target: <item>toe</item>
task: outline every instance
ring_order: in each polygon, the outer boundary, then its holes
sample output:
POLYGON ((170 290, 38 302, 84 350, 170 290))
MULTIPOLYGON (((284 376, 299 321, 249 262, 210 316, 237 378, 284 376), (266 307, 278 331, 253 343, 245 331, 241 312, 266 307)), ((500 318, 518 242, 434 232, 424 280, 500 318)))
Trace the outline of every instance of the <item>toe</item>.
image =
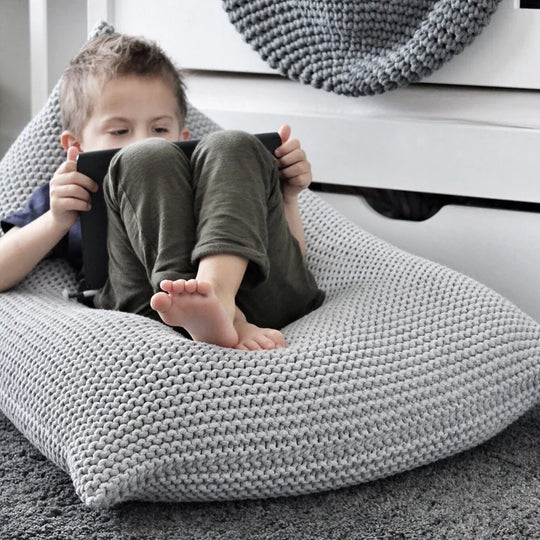
POLYGON ((171 296, 164 292, 158 292, 151 297, 150 303, 151 307, 156 311, 163 313, 169 310, 171 306, 172 302, 171 296))
POLYGON ((270 350, 275 348, 276 347, 276 343, 271 339, 263 335, 259 336, 258 336, 256 340, 262 349, 270 350))
POLYGON ((249 350, 253 351, 258 350, 262 350, 262 348, 255 340, 251 339, 245 341, 244 344, 247 348, 249 350))
POLYGON ((210 283, 202 281, 197 281, 197 292, 202 295, 206 296, 212 292, 212 287, 210 283))
POLYGON ((191 279, 185 282, 185 292, 192 294, 196 292, 197 290, 197 282, 195 279, 191 279))
POLYGON ((168 292, 172 292, 174 283, 170 280, 162 280, 160 283, 160 287, 163 291, 168 292))
POLYGON ((186 280, 183 279, 179 279, 175 281, 174 280, 172 290, 169 292, 173 292, 177 294, 181 294, 185 292, 185 290, 186 280))
POLYGON ((265 334, 266 337, 274 342, 275 346, 276 347, 286 348, 286 344, 285 339, 283 335, 280 331, 272 329, 266 329, 265 334))

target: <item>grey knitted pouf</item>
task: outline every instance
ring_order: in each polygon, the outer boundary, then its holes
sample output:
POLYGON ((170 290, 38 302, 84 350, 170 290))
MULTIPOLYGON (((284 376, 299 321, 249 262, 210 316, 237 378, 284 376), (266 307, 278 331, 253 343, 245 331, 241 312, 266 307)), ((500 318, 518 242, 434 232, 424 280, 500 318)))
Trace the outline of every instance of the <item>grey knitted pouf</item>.
MULTIPOLYGON (((191 342, 161 323, 128 313, 91 309, 62 297, 62 288, 75 286, 74 271, 62 260, 43 261, 17 288, 0 294, 0 409, 43 454, 69 474, 83 503, 103 508, 126 500, 183 501, 256 498, 305 493, 337 488, 378 478, 425 464, 478 445, 496 434, 538 402, 540 395, 540 326, 501 296, 464 275, 404 252, 358 229, 312 193, 305 192, 300 199, 308 246, 308 264, 327 296, 322 307, 283 329, 289 347, 272 351, 248 352, 191 342)), ((43 111, 29 124, 0 163, 0 216, 23 205, 32 188, 52 175, 63 155, 57 142, 60 135, 57 96, 54 92, 43 111)), ((218 127, 192 108, 187 124, 199 136, 218 127)))
POLYGON ((224 7, 235 27, 269 65, 292 79, 340 94, 356 96, 380 93, 417 81, 430 74, 459 52, 475 38, 488 23, 500 0, 397 0, 375 1, 353 0, 223 0, 224 7))

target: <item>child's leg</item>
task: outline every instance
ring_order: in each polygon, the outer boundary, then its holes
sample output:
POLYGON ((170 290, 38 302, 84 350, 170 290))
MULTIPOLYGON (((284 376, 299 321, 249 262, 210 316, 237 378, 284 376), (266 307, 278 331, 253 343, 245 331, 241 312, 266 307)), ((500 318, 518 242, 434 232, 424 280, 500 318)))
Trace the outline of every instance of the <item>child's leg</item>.
POLYGON ((247 265, 247 260, 236 256, 223 254, 207 256, 200 261, 196 279, 187 280, 165 281, 160 284, 163 291, 152 296, 151 307, 157 311, 164 322, 172 326, 179 326, 187 329, 194 340, 230 347, 235 347, 247 350, 271 349, 286 346, 285 340, 281 332, 268 328, 260 328, 248 322, 242 312, 236 307, 235 296, 247 265))
POLYGON ((152 297, 151 306, 157 311, 164 322, 172 326, 179 326, 185 328, 195 340, 230 347, 236 346, 240 338, 234 324, 236 313, 235 297, 247 267, 247 260, 238 256, 225 254, 207 256, 200 261, 196 279, 187 280, 168 280, 161 283, 162 292, 157 293, 152 297))
POLYGON ((109 211, 109 279, 96 299, 96 306, 151 315, 149 300, 164 278, 163 294, 159 293, 152 298, 152 307, 171 325, 184 327, 201 340, 228 346, 245 334, 258 347, 267 348, 282 344, 282 334, 261 330, 231 314, 231 299, 241 283, 237 298, 250 323, 277 328, 316 306, 321 294, 303 263, 301 253, 286 224, 275 161, 268 152, 254 137, 242 133, 221 132, 205 138, 198 146, 190 163, 178 148, 162 140, 152 139, 125 148, 114 158, 104 189, 109 211), (234 261, 233 272, 224 271, 228 261, 234 261), (197 280, 189 282, 197 273, 197 280))
POLYGON ((158 318, 149 303, 152 294, 159 289, 159 283, 164 279, 195 278, 197 268, 191 264, 191 253, 196 240, 196 230, 193 215, 193 193, 190 164, 184 153, 172 144, 159 139, 150 139, 124 148, 114 157, 103 186, 108 212, 108 245, 109 257, 108 280, 94 300, 96 307, 130 312, 158 318))
POLYGON ((197 226, 197 240, 191 262, 198 267, 196 280, 190 281, 167 282, 162 285, 163 292, 155 295, 151 304, 165 322, 174 326, 184 326, 196 340, 231 346, 235 338, 239 346, 244 344, 248 348, 271 348, 285 345, 282 333, 265 328, 259 328, 245 320, 241 313, 236 313, 235 298, 241 284, 252 286, 264 280, 269 273, 267 224, 270 181, 276 162, 256 138, 245 133, 227 131, 210 135, 200 142, 192 157, 194 196, 194 210, 197 226), (236 333, 230 332, 232 324, 236 333))
POLYGON ((276 161, 256 138, 245 133, 228 131, 215 133, 200 142, 192 157, 193 177, 195 192, 195 214, 197 218, 197 242, 192 255, 192 262, 199 265, 198 279, 208 257, 217 253, 233 255, 249 261, 235 299, 250 323, 263 327, 279 328, 320 305, 323 295, 306 267, 298 244, 290 232, 285 216, 277 169, 276 161))
POLYGON ((256 138, 246 133, 229 131, 215 133, 201 141, 192 158, 195 189, 195 211, 199 218, 197 229, 198 240, 193 253, 193 260, 201 259, 227 244, 226 253, 234 253, 249 260, 245 275, 236 297, 237 304, 246 316, 248 321, 260 327, 280 328, 318 307, 325 296, 318 288, 312 275, 307 268, 298 243, 291 233, 285 215, 276 160, 256 138))
MULTIPOLYGON (((183 152, 170 143, 157 139, 150 139, 128 147, 119 152, 113 160, 103 188, 108 210, 109 278, 94 300, 96 307, 132 312, 161 319, 172 326, 185 328, 194 339, 226 346, 235 346, 240 338, 234 326, 235 310, 234 299, 248 264, 246 259, 228 254, 209 255, 199 262, 192 263, 191 258, 197 235, 193 206, 194 197, 191 165, 183 152), (198 275, 199 281, 188 281, 198 275), (161 288, 163 292, 152 295, 161 288)), ((274 346, 275 342, 266 340, 266 347, 274 346)))

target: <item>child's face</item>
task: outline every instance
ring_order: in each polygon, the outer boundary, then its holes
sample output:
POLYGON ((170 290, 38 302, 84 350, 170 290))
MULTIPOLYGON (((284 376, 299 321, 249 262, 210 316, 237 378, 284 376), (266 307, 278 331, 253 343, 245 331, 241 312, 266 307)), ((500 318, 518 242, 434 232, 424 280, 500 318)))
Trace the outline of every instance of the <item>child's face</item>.
POLYGON ((178 117, 178 108, 172 86, 161 78, 127 75, 110 81, 105 84, 95 101, 93 112, 83 129, 80 137, 73 137, 73 141, 68 146, 78 143, 81 151, 90 151, 121 147, 151 137, 159 137, 171 141, 187 140, 189 132, 181 126, 178 117))

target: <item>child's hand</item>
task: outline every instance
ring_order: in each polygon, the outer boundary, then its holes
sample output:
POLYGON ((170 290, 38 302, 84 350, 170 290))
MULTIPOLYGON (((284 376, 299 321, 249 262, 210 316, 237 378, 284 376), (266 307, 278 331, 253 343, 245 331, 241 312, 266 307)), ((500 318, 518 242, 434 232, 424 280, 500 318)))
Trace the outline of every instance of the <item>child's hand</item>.
POLYGON ((91 196, 89 191, 96 192, 98 188, 97 184, 91 179, 76 170, 77 165, 76 161, 79 151, 76 147, 69 147, 67 155, 67 160, 59 167, 50 183, 50 207, 54 220, 67 231, 70 227, 74 225, 77 219, 79 211, 88 211, 90 207, 91 196))
POLYGON ((286 202, 297 197, 300 192, 308 187, 312 181, 311 164, 307 161, 305 152, 301 147, 300 142, 296 139, 289 140, 291 133, 291 126, 285 125, 278 130, 282 141, 282 145, 276 149, 275 154, 278 159, 278 165, 280 177, 283 181, 283 193, 284 201, 286 202))

